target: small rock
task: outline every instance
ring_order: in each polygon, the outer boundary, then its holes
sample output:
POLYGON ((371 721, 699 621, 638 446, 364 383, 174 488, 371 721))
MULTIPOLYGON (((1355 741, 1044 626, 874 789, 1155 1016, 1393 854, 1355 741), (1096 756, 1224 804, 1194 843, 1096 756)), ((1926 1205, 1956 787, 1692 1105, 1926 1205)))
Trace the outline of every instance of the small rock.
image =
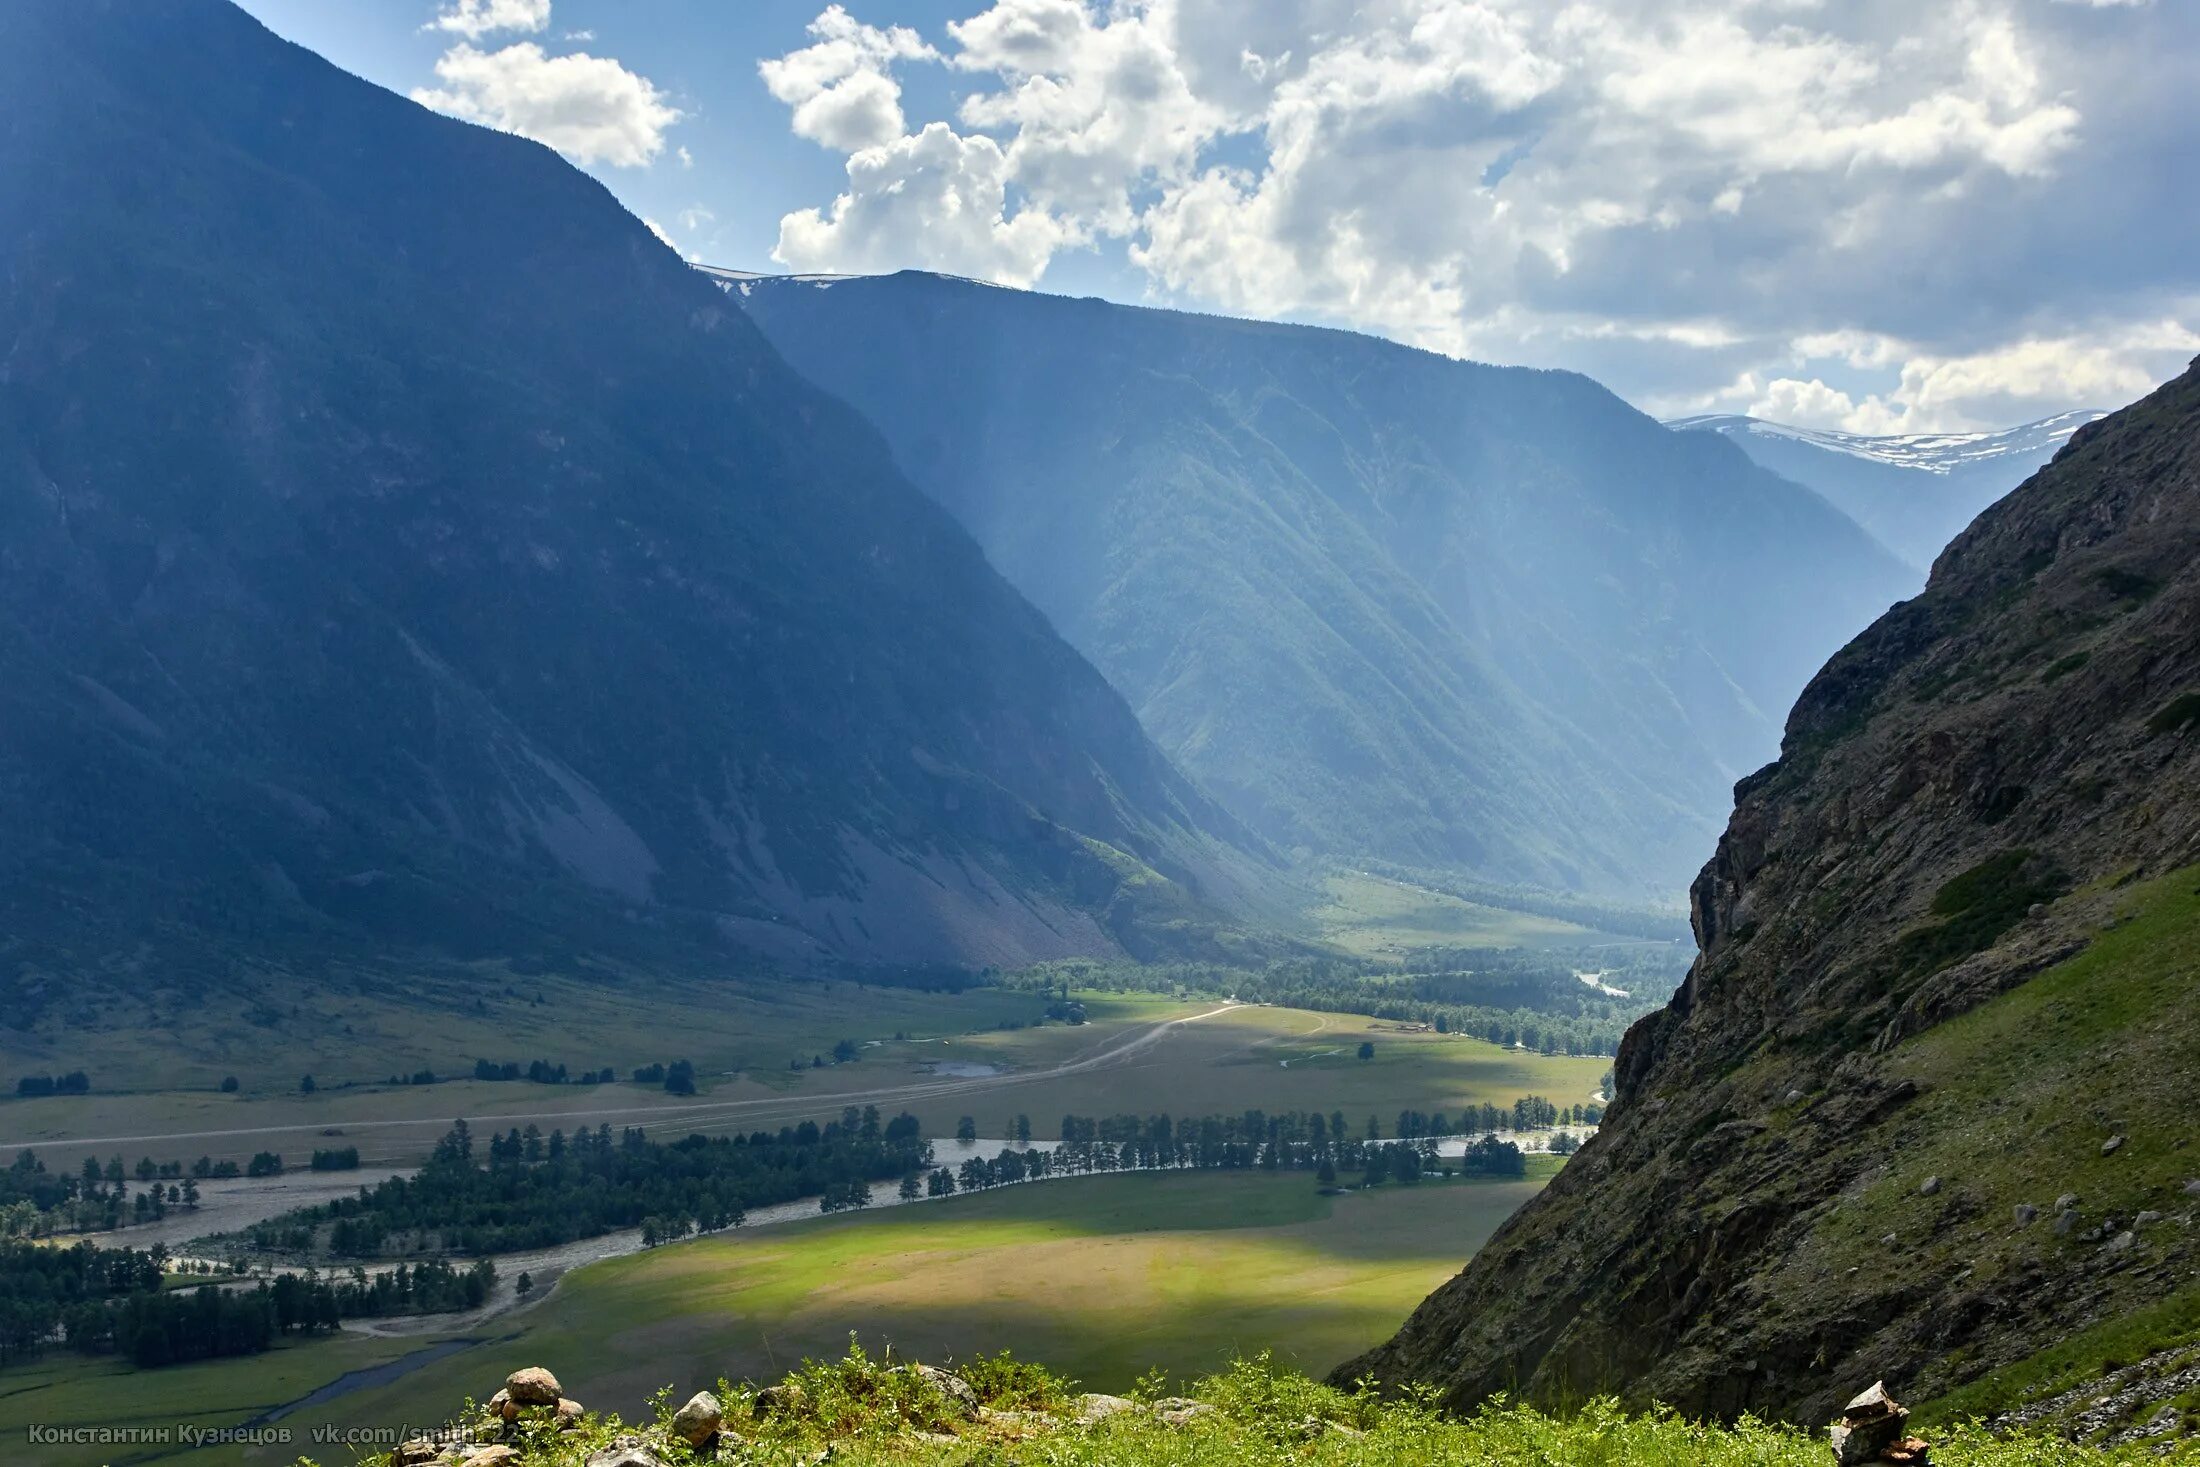
POLYGON ((2106 1156, 2112 1155, 2121 1149, 2125 1143, 2126 1138, 2122 1135, 2116 1135, 2105 1141, 2101 1147, 2101 1155, 2106 1156))
POLYGON ((692 1447, 700 1449, 717 1435, 723 1422, 723 1410, 719 1399, 710 1391, 699 1391, 686 1402, 673 1417, 671 1427, 673 1432, 692 1447))
POLYGON ((561 1397, 555 1407, 555 1415, 559 1430, 568 1430, 580 1426, 586 1410, 577 1402, 570 1399, 561 1397))
POLYGON ((508 1389, 499 1389, 485 1405, 492 1416, 508 1422, 516 1419, 519 1411, 519 1406, 512 1398, 508 1389))
POLYGON ((2054 1230, 2057 1236, 2067 1237, 2075 1231, 2080 1215, 2074 1210, 2067 1210, 2058 1214, 2054 1224, 2054 1230))
POLYGON ((2057 1212, 2067 1212, 2076 1208, 2080 1200, 2077 1194, 2065 1193, 2058 1197, 2055 1206, 2057 1212))
POLYGON ((1786 1103, 1791 1104, 1798 1103, 1806 1098, 1805 1092, 1800 1089, 1790 1089, 1785 1096, 1786 1103))
POLYGON ((766 1388, 757 1394, 753 1409, 758 1417, 783 1414, 798 1414, 806 1403, 806 1396, 801 1386, 792 1381, 766 1388))
POLYGON ((1933 1196, 1938 1194, 1942 1186, 1942 1179, 1935 1174, 1924 1179, 1919 1188, 1920 1195, 1933 1196))
POLYGON ((2111 1255, 2118 1255, 2132 1250, 2137 1244, 2136 1234, 2127 1230, 2119 1233, 2105 1244, 2104 1253, 2111 1255))
POLYGON ((643 1445, 637 1437, 625 1436, 586 1458, 585 1467, 666 1467, 661 1459, 643 1445))
POLYGON ((392 1460, 395 1467, 420 1467, 435 1460, 443 1451, 436 1442, 426 1438, 412 1438, 400 1444, 394 1451, 392 1460))
POLYGON ((1110 1418, 1135 1409, 1134 1402, 1120 1396, 1097 1393, 1087 1393, 1080 1398, 1075 1417, 1077 1425, 1090 1426, 1110 1418))
POLYGON ((2038 1209, 2029 1203, 2020 1203, 2015 1206, 2014 1213, 2015 1221, 2018 1226, 2029 1226, 2038 1218, 2038 1209))
POLYGON ((2164 1215, 2159 1211, 2150 1209, 2139 1212, 2133 1222, 2134 1229, 2150 1226, 2162 1221, 2164 1215))
POLYGON ((511 1400, 522 1406, 554 1406, 562 1396, 562 1390, 555 1376, 542 1367, 528 1367, 514 1372, 506 1378, 505 1387, 511 1400))
POLYGON ((916 1377, 934 1387, 954 1403, 959 1413, 967 1417, 975 1417, 980 1406, 974 1389, 958 1375, 929 1365, 918 1364, 909 1368, 916 1377))
POLYGON ((510 1467, 520 1461, 520 1453, 516 1448, 503 1444, 492 1444, 470 1452, 461 1460, 469 1467, 510 1467))
POLYGON ((2200 1177, 2186 1181, 2183 1188, 2184 1194, 2188 1196, 2200 1197, 2200 1177))
POLYGON ((1882 1237, 1881 1242, 1882 1246, 1891 1248, 1897 1246, 1899 1242, 1898 1235, 1891 1232, 1882 1237))
POLYGON ((1168 1426, 1182 1427, 1201 1417, 1212 1413, 1214 1409, 1211 1405, 1190 1398, 1170 1397, 1156 1401, 1151 1409, 1155 1419, 1168 1426))
POLYGON ((1892 1399, 1883 1382, 1878 1382, 1852 1399, 1844 1409, 1840 1420, 1831 1427, 1829 1434, 1836 1463, 1841 1467, 1880 1461, 1882 1454, 1903 1440, 1908 1412, 1892 1399))

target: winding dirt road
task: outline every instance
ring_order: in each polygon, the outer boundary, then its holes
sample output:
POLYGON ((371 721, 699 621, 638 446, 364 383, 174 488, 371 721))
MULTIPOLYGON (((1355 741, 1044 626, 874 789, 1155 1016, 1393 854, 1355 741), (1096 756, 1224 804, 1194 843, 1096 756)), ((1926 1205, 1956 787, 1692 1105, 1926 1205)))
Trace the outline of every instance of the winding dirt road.
MULTIPOLYGON (((772 1095, 729 1101, 595 1107, 482 1114, 480 1125, 500 1130, 537 1122, 560 1126, 676 1123, 702 1128, 736 1122, 753 1127, 813 1119, 848 1105, 889 1104, 967 1094, 982 1094, 1127 1065, 1162 1041, 1171 1030, 1241 1007, 1233 1002, 1203 1012, 1177 1017, 1110 1036, 1083 1053, 1053 1065, 980 1077, 926 1078, 868 1089, 801 1096, 772 1095)), ((297 1137, 301 1143, 318 1144, 330 1128, 318 1123, 173 1132, 0 1141, 0 1152, 162 1144, 167 1154, 191 1154, 220 1139, 297 1137)), ((431 1118, 341 1120, 339 1132, 349 1140, 364 1132, 380 1133, 382 1141, 402 1145, 407 1132, 419 1133, 413 1155, 422 1152, 451 1125, 447 1116, 431 1118)))

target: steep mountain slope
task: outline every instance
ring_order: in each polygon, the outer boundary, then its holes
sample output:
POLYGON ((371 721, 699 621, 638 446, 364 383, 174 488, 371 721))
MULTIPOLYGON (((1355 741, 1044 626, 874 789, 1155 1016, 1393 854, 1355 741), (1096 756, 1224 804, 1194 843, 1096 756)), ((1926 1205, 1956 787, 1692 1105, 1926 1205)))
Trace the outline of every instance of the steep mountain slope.
POLYGON ((1739 415, 1708 415, 1672 420, 1668 426, 1681 431, 1712 431, 1737 443, 1755 462, 1824 495, 1917 569, 1920 578, 1948 541, 1983 510, 2044 465, 2073 432, 2104 415, 2100 410, 2078 410, 1997 432, 1891 436, 1873 436, 1797 428, 1739 415))
POLYGON ((594 183, 541 146, 443 118, 340 72, 216 0, 27 0, 0 8, 0 923, 0 963, 31 993, 85 972, 180 974, 426 945, 454 953, 674 941, 796 959, 1008 961, 1140 944, 1248 863, 1224 818, 1147 742, 1125 704, 986 563, 973 540, 897 474, 874 432, 790 372, 750 323, 594 183))
POLYGON ((2190 1147, 2189 1082, 2200 1069, 2200 620, 2200 365, 2146 400, 2078 433, 2048 468, 1979 518, 1941 557, 1925 594, 1894 609, 1828 664, 1794 708, 1780 761, 1741 784, 1735 818, 1692 892, 1700 957, 1671 1006, 1631 1030, 1616 1066, 1618 1097, 1595 1141, 1390 1343, 1339 1373, 1434 1381, 1459 1405, 1508 1389, 1544 1398, 1607 1387, 1692 1410, 1824 1420, 1847 1395, 1881 1376, 1920 1399, 1978 1380, 1969 1402, 1987 1407, 2033 1356, 2117 1331, 2119 1351, 2200 1322, 2200 1152, 2190 1147))
POLYGON ((1347 333, 1128 308, 917 274, 861 279, 772 280, 720 275, 794 365, 880 425, 905 470, 971 528, 994 561, 1128 697, 1157 741, 1236 815, 1281 846, 1468 870, 1495 880, 1636 896, 1678 889, 1727 810, 1730 782, 1773 752, 1777 715, 1820 661, 1900 592, 1902 569, 1843 516, 1710 436, 1670 434, 1582 377, 1466 364, 1347 333))

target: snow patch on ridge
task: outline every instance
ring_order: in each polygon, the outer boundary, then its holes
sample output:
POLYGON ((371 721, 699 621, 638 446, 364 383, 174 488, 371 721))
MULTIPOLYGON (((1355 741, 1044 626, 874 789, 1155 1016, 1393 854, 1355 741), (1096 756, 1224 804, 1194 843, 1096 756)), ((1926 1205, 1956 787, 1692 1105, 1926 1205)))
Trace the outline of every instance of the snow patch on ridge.
POLYGON ((2081 427, 2107 415, 2106 410, 2080 409, 2004 430, 1968 433, 1872 436, 1803 428, 1760 420, 1745 415, 1713 414, 1671 419, 1664 425, 1677 431, 1713 431, 1730 437, 1747 435, 1794 440, 1829 451, 1904 468, 1945 475, 1963 467, 2009 457, 2039 458, 2055 449, 2081 427))

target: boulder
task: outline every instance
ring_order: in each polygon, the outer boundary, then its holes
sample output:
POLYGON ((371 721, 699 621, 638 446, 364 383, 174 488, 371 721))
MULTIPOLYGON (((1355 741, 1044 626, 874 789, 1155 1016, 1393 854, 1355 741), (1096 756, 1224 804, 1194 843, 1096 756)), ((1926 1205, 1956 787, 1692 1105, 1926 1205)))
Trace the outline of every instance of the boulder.
POLYGON ((2059 1236, 2068 1236, 2075 1231, 2080 1216, 2074 1209, 2059 1213, 2054 1225, 2054 1231, 2059 1236))
POLYGON ((562 1390, 555 1376, 542 1367, 528 1367, 515 1371, 506 1378, 505 1387, 511 1401, 522 1406, 554 1406, 562 1396, 562 1390))
POLYGON ((2163 1214, 2159 1210, 2148 1209, 2138 1213, 2133 1222, 2133 1228, 2147 1227, 2160 1222, 2163 1218, 2163 1214))
POLYGON ((757 1394, 753 1404, 753 1413, 759 1417, 798 1414, 806 1404, 806 1395, 799 1384, 790 1381, 766 1388, 757 1394))
POLYGON ((2113 1155, 2125 1145, 2126 1137, 2122 1135, 2116 1135, 2105 1141, 2101 1147, 2101 1155, 2106 1156, 2113 1155))
POLYGON ((698 1391, 676 1412, 671 1423, 672 1432, 694 1448, 701 1449, 717 1436, 723 1423, 724 1413, 719 1397, 708 1391, 698 1391))
POLYGON ((1883 1382, 1877 1382, 1851 1400, 1829 1433, 1835 1459, 1839 1467, 1851 1467, 1881 1461, 1883 1453, 1905 1440, 1904 1428, 1909 1414, 1889 1394, 1883 1382))
POLYGON ((2080 1200, 2077 1194, 2065 1193, 2058 1197, 2055 1206, 2057 1212, 2066 1212, 2074 1210, 2078 1205, 2080 1200))
POLYGON ((491 1416, 507 1422, 515 1420, 519 1412, 518 1403, 513 1400, 508 1389, 498 1389, 485 1405, 491 1416))
POLYGON ((979 1401, 973 1388, 959 1376, 931 1365, 917 1364, 908 1368, 916 1378, 934 1387, 951 1401, 959 1413, 966 1417, 975 1417, 979 1408, 979 1401))
POLYGON ((412 1438, 400 1444, 392 1454, 393 1467, 420 1467, 433 1461, 442 1454, 441 1445, 427 1438, 412 1438))
POLYGON ((1167 1426, 1182 1427, 1214 1411, 1212 1405, 1188 1398, 1170 1397, 1157 1400, 1151 1409, 1155 1419, 1167 1426))
POLYGON ((2185 1196, 2200 1197, 2200 1177, 2185 1182, 2183 1189, 2185 1196))
POLYGON ((2038 1209, 2029 1203, 2019 1203, 2014 1209, 2014 1217, 2018 1226, 2027 1226, 2036 1221, 2038 1214, 2038 1209))
POLYGON ((661 1459, 645 1447, 637 1437, 624 1436, 586 1458, 585 1467, 667 1467, 661 1459))
POLYGON ((556 1404, 555 1413, 558 1429, 567 1430, 580 1426, 586 1410, 577 1402, 562 1396, 556 1404))
POLYGON ((1934 1196, 1940 1192, 1942 1185, 1942 1179, 1935 1174, 1924 1179, 1919 1188, 1920 1194, 1924 1196, 1934 1196))
POLYGON ((1135 1403, 1121 1396, 1097 1393, 1087 1393, 1080 1398, 1075 1416, 1076 1424, 1083 1426, 1090 1426, 1135 1409, 1135 1403))

